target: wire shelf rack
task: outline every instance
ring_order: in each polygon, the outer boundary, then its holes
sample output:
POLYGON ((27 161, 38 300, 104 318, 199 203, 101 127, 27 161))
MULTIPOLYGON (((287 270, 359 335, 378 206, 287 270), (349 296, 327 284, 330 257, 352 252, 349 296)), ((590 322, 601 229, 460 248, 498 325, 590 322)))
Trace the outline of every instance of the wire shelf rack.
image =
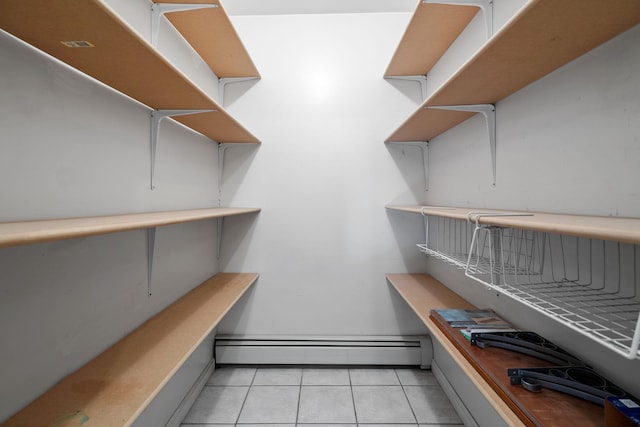
POLYGON ((490 226, 460 220, 425 215, 425 244, 418 245, 422 252, 465 270, 467 276, 556 320, 609 348, 629 359, 640 358, 640 285, 638 271, 640 252, 637 245, 534 231, 490 226))

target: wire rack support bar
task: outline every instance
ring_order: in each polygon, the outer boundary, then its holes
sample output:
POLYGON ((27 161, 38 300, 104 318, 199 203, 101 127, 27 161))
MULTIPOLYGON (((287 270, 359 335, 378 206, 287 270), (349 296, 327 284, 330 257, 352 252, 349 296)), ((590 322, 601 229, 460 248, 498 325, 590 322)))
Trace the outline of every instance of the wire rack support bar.
POLYGON ((193 10, 203 9, 218 8, 218 4, 185 4, 153 3, 151 7, 151 42, 152 46, 157 48, 159 32, 159 24, 162 17, 165 13, 186 11, 193 10))
POLYGON ((534 213, 506 212, 502 212, 470 211, 467 215, 467 221, 470 223, 475 223, 476 227, 480 227, 480 219, 484 217, 500 217, 523 216, 534 216, 534 213))
POLYGON ((217 111, 215 110, 152 110, 151 115, 151 160, 150 158, 151 190, 155 189, 155 164, 159 131, 160 125, 162 120, 167 117, 193 114, 217 111))
POLYGON ((429 106, 424 108, 433 109, 438 109, 456 111, 463 111, 481 113, 485 118, 487 129, 490 150, 492 165, 493 180, 491 184, 496 185, 496 124, 495 105, 491 104, 477 104, 475 105, 441 106, 429 106))
POLYGON ((485 24, 487 39, 493 36, 493 0, 427 0, 423 0, 422 3, 448 4, 464 6, 470 6, 479 7, 483 12, 485 24))

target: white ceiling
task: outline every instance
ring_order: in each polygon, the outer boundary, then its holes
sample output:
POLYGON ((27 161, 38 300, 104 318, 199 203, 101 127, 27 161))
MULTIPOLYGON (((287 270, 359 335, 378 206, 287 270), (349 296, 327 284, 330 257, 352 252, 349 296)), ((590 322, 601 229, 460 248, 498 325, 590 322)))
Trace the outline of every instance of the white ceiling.
POLYGON ((371 13, 394 12, 413 12, 419 0, 223 0, 223 4, 226 10, 229 15, 270 15, 293 14, 351 13, 371 13))

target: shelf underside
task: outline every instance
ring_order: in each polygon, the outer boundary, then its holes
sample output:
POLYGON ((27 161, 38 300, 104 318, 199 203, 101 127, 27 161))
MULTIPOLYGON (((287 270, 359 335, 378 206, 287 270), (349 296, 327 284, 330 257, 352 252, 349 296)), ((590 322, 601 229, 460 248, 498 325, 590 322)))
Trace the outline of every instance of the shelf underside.
POLYGON ((449 5, 430 3, 424 3, 420 1, 386 71, 384 76, 401 76, 426 75, 476 14, 479 8, 474 6, 449 5))
MULTIPOLYGON (((621 242, 633 244, 640 244, 640 219, 632 218, 606 217, 524 212, 486 209, 422 206, 387 206, 387 209, 416 213, 423 213, 427 215, 462 220, 467 220, 469 213, 482 214, 492 213, 505 214, 528 214, 528 216, 482 216, 479 220, 480 224, 490 225, 536 231, 621 242)), ((477 215, 471 215, 471 220, 475 221, 477 215)))
POLYGON ((455 111, 442 112, 425 108, 431 106, 494 104, 591 50, 608 40, 640 23, 640 2, 633 0, 615 0, 604 2, 600 0, 569 0, 560 2, 553 0, 533 0, 525 6, 473 56, 422 104, 416 112, 389 137, 385 142, 395 142, 429 140, 468 118, 455 111))
POLYGON ((219 105, 202 91, 100 0, 5 0, 0 3, 0 28, 78 70, 155 110, 216 110, 208 113, 176 117, 178 121, 215 141, 226 143, 259 142, 257 138, 234 119, 219 105), (92 47, 68 47, 62 42, 88 42, 92 47))
POLYGON ((211 332, 227 312, 257 279, 257 274, 224 273, 216 275, 197 287, 75 372, 65 378, 43 395, 6 422, 3 426, 25 426, 80 425, 88 420, 90 425, 106 427, 130 426, 186 360, 211 332))
POLYGON ((37 243, 104 234, 155 227, 194 221, 259 212, 260 208, 212 208, 204 209, 157 212, 117 215, 89 217, 28 221, 0 223, 0 247, 5 247, 37 243))
POLYGON ((215 0, 155 0, 154 3, 191 4, 214 4, 219 7, 188 11, 167 13, 166 16, 172 24, 209 66, 219 78, 244 77, 252 77, 259 78, 260 75, 233 26, 221 3, 215 0))

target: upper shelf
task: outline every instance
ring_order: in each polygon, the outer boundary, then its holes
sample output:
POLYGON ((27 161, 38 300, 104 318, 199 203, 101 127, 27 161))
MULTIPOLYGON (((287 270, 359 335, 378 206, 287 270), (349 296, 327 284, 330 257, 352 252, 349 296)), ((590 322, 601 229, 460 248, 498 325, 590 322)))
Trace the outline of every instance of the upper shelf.
POLYGON ((221 2, 216 0, 154 0, 154 3, 189 4, 208 4, 217 5, 217 8, 210 8, 177 12, 170 12, 165 15, 172 24, 209 66, 219 78, 244 77, 260 78, 260 74, 256 68, 227 15, 221 2))
POLYGON ((399 206, 389 205, 386 209, 416 213, 462 220, 470 219, 475 222, 476 218, 482 224, 569 235, 590 238, 615 241, 633 244, 640 244, 640 219, 636 218, 607 217, 525 212, 485 209, 457 208, 451 207, 415 206, 399 206), (478 214, 489 214, 487 213, 509 214, 531 214, 527 216, 484 216, 478 217, 478 214))
POLYGON ((561 2, 554 0, 532 0, 527 4, 477 52, 422 104, 416 112, 384 142, 423 141, 429 140, 467 119, 475 113, 429 109, 427 107, 461 105, 494 104, 522 88, 582 55, 640 22, 640 3, 636 0, 568 0, 561 2))
POLYGON ((474 6, 449 5, 429 3, 424 3, 420 0, 411 20, 385 73, 385 77, 396 76, 426 75, 476 14, 479 8, 474 6))
POLYGON ((119 232, 196 221, 213 218, 231 216, 259 212, 260 208, 209 208, 203 209, 156 212, 119 215, 59 219, 11 222, 0 222, 0 248, 5 247, 37 243, 119 232))
POLYGON ((105 4, 100 0, 75 1, 71 0, 52 1, 48 0, 5 0, 0 3, 0 28, 58 59, 155 110, 216 110, 210 112, 180 116, 174 119, 217 142, 227 143, 256 142, 260 141, 234 119, 219 105, 200 89, 105 4))

